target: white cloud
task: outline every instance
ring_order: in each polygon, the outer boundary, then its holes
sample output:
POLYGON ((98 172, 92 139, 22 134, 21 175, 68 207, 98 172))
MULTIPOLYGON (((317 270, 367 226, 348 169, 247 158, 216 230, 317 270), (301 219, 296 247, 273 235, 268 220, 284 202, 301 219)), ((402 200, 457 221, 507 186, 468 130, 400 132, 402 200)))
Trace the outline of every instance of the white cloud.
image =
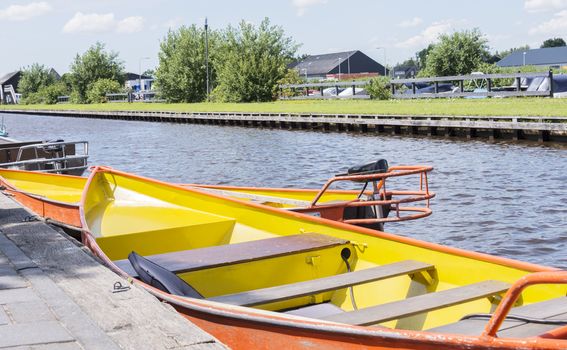
POLYGON ((91 13, 93 14, 85 14, 78 12, 63 26, 63 32, 68 33, 98 33, 107 32, 130 33, 138 32, 142 30, 144 26, 144 18, 137 16, 127 17, 121 20, 116 20, 113 13, 101 14, 91 13))
POLYGON ((567 9, 567 0, 525 0, 524 4, 524 8, 529 12, 538 12, 556 10, 567 9))
POLYGON ((78 12, 64 25, 63 32, 68 33, 87 32, 94 33, 110 31, 114 29, 116 22, 115 24, 114 13, 102 14, 85 14, 78 12))
POLYGON ((308 8, 317 5, 327 4, 327 0, 292 0, 292 5, 296 8, 298 17, 299 16, 303 16, 306 12, 308 8))
POLYGON ((537 26, 530 29, 529 32, 530 35, 543 34, 553 34, 561 36, 563 34, 567 31, 567 10, 563 10, 558 13, 551 19, 537 26))
POLYGON ((26 5, 11 5, 6 8, 0 10, 0 20, 19 21, 24 21, 47 13, 51 11, 52 7, 46 2, 33 2, 26 5))
POLYGON ((432 23, 431 25, 426 28, 419 34, 409 38, 407 40, 397 43, 395 46, 399 48, 413 48, 422 47, 427 45, 433 42, 437 39, 440 34, 448 32, 454 28, 455 21, 451 20, 445 20, 432 23))
POLYGON ((131 17, 127 17, 117 22, 116 27, 116 31, 119 33, 134 33, 142 31, 144 27, 144 18, 140 16, 133 16, 131 17))
POLYGON ((415 27, 423 23, 423 21, 422 19, 418 17, 414 17, 414 18, 406 20, 403 21, 398 24, 399 27, 407 28, 410 27, 415 27))

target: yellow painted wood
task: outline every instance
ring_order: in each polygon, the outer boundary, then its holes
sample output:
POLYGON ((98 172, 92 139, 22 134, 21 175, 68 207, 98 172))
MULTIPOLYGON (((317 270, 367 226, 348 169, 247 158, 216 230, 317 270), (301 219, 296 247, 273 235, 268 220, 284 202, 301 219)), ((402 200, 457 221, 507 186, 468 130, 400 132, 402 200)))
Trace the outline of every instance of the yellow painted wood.
POLYGON ((69 176, 54 175, 31 172, 17 172, 0 169, 0 175, 13 186, 21 191, 27 192, 53 200, 68 203, 79 203, 86 180, 85 178, 69 176))

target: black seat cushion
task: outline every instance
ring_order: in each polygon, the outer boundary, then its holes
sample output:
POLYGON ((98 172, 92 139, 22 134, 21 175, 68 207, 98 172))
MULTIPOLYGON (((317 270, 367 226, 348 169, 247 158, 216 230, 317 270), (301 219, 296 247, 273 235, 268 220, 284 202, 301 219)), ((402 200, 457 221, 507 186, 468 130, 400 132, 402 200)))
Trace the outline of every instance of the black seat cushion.
POLYGON ((348 175, 358 175, 367 174, 386 173, 388 170, 388 162, 384 159, 377 160, 379 161, 361 165, 354 166, 348 169, 348 175))
POLYGON ((131 264, 138 275, 140 280, 154 287, 171 294, 201 299, 205 298, 201 294, 174 273, 134 252, 131 252, 128 257, 131 264))

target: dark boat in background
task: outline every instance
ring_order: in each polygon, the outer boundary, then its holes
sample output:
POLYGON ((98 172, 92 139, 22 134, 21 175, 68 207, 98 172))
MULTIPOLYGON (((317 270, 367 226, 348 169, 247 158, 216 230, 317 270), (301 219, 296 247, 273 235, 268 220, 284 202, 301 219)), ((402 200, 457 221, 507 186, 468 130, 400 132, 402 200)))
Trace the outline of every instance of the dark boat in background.
POLYGON ((77 141, 67 142, 62 140, 48 141, 28 141, 22 142, 4 137, 0 137, 0 167, 2 168, 72 175, 82 175, 87 168, 88 156, 88 141, 77 141))

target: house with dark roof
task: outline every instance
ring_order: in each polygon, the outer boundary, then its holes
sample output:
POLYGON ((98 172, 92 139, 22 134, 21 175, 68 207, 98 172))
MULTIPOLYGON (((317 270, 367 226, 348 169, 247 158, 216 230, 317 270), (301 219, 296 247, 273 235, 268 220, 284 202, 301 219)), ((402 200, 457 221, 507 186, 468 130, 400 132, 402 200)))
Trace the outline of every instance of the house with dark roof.
POLYGON ((389 74, 387 69, 382 65, 360 51, 352 51, 315 55, 308 56, 304 59, 298 62, 291 64, 290 68, 296 69, 300 75, 311 79, 332 78, 346 78, 355 78, 365 76, 373 76, 389 74))
POLYGON ((128 72, 125 75, 125 87, 133 91, 147 91, 151 90, 153 85, 154 79, 150 76, 142 74, 142 75, 136 73, 128 72))
MULTIPOLYGON (((18 103, 20 96, 17 92, 19 91, 19 83, 22 76, 22 71, 18 70, 7 74, 0 78, 0 104, 7 104, 18 103)), ((55 69, 51 68, 48 73, 55 78, 56 82, 62 79, 60 75, 55 69)))
POLYGON ((10 104, 17 103, 18 97, 17 99, 16 93, 21 76, 21 71, 15 71, 5 75, 0 78, 0 104, 10 104))
POLYGON ((399 65, 393 68, 393 77, 396 79, 400 79, 415 78, 419 70, 417 66, 415 65, 399 65))
POLYGON ((548 67, 558 67, 567 66, 567 47, 553 47, 549 48, 545 48, 526 50, 518 50, 513 52, 495 64, 501 67, 517 67, 526 65, 530 65, 548 67))

